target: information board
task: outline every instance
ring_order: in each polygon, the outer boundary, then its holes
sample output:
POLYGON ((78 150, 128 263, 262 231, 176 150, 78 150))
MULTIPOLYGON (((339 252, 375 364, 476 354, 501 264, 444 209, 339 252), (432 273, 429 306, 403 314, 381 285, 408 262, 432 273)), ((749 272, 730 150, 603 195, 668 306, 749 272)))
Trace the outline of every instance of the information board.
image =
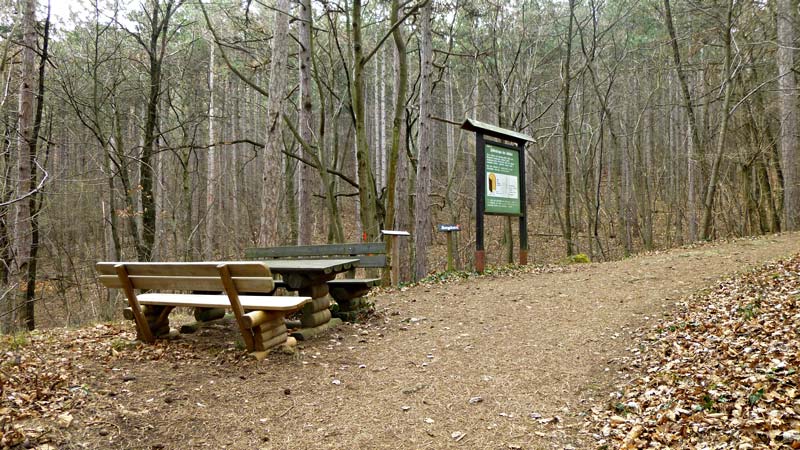
POLYGON ((520 188, 519 184, 520 176, 519 151, 486 143, 485 148, 485 214, 492 214, 521 216, 520 188))

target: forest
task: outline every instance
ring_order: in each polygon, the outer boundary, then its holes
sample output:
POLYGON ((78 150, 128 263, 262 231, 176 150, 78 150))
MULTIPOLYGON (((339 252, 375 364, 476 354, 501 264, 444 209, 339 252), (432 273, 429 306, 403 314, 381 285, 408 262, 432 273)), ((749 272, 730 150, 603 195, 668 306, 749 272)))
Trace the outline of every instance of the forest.
MULTIPOLYGON (((798 6, 793 0, 302 0, 207 0, 75 1, 71 17, 55 20, 45 0, 0 0, 0 260, 0 321, 5 332, 51 325, 73 325, 119 315, 120 301, 95 282, 96 261, 190 261, 242 259, 245 247, 382 240, 381 229, 408 230, 412 237, 399 242, 402 281, 413 281, 444 269, 443 237, 434 230, 438 223, 462 224, 456 243, 457 267, 469 270, 473 264, 475 205, 475 138, 459 128, 466 117, 531 135, 536 140, 526 147, 527 223, 533 263, 545 263, 582 252, 593 260, 618 259, 639 252, 729 237, 772 233, 800 228, 796 62, 798 6)), ((487 218, 489 261, 493 264, 513 263, 517 234, 510 217, 487 218)))

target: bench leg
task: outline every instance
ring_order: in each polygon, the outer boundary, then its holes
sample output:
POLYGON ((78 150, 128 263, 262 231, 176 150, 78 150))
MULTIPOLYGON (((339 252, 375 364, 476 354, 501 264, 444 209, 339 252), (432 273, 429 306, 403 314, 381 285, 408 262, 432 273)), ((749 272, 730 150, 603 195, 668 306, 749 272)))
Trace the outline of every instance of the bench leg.
POLYGON ((264 351, 264 344, 262 336, 262 330, 260 324, 251 328, 252 332, 253 340, 253 351, 259 352, 264 351))
POLYGON ((229 301, 248 352, 253 352, 255 348, 253 329, 246 326, 243 319, 244 311, 241 305, 235 285, 231 277, 230 271, 226 264, 219 264, 217 268, 221 277, 222 284, 229 299, 229 301))
POLYGON ((142 312, 140 305, 136 296, 131 282, 128 276, 127 270, 123 264, 119 264, 115 266, 118 277, 121 281, 123 290, 128 300, 133 313, 139 337, 146 343, 152 343, 155 341, 147 320, 142 312))
POLYGON ((279 335, 288 336, 285 322, 284 313, 280 312, 275 312, 265 311, 259 314, 259 322, 251 328, 253 336, 254 346, 254 351, 258 352, 268 350, 272 341, 279 335))

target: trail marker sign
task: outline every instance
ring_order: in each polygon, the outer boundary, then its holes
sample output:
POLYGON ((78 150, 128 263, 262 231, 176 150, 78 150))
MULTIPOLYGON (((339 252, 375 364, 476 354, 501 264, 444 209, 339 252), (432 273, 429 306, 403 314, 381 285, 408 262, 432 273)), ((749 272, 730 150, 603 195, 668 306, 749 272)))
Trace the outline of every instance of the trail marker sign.
POLYGON ((528 245, 527 238, 525 169, 525 145, 529 142, 534 142, 533 138, 524 134, 467 118, 460 128, 476 133, 476 247, 475 259, 476 271, 483 273, 485 266, 484 231, 484 214, 519 217, 519 240, 520 244, 519 257, 520 266, 527 264, 528 245), (496 140, 487 140, 486 136, 496 140))
POLYGON ((461 228, 459 224, 439 224, 437 227, 438 231, 446 233, 447 247, 447 271, 451 271, 455 270, 455 259, 454 250, 453 233, 461 231, 461 228))
POLYGON ((438 224, 437 228, 439 232, 456 232, 461 230, 461 228, 459 224, 438 224))

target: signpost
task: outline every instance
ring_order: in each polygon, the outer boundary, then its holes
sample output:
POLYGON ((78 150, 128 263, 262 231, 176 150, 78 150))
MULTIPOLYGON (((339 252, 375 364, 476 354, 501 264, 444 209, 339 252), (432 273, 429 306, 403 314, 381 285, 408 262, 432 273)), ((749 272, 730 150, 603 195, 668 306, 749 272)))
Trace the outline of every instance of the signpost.
POLYGON ((442 232, 446 233, 447 243, 447 271, 452 271, 455 269, 454 264, 454 251, 453 238, 452 234, 461 230, 460 225, 456 224, 439 224, 437 228, 439 232, 442 232))
POLYGON ((398 238, 411 236, 409 232, 400 230, 381 230, 381 234, 384 235, 392 236, 391 241, 391 284, 396 285, 399 283, 399 251, 398 238))
POLYGON ((527 264, 528 245, 527 238, 525 169, 525 144, 535 141, 531 136, 467 118, 460 128, 476 133, 476 247, 475 260, 476 270, 481 273, 485 270, 484 227, 484 215, 519 216, 519 265, 527 264), (487 136, 498 141, 486 140, 487 136))

